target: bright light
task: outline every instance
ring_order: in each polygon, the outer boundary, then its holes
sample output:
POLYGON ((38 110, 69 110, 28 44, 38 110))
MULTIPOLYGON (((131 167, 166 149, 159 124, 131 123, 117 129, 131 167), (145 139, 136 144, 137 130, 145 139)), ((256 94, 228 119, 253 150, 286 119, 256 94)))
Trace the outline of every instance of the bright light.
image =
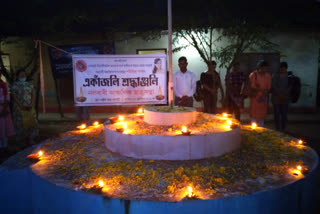
POLYGON ((138 111, 138 113, 141 113, 139 114, 143 113, 143 109, 141 108, 139 108, 138 111))
POLYGON ((230 129, 230 125, 224 125, 225 130, 226 129, 230 129))
POLYGON ((128 134, 132 132, 132 130, 124 130, 123 134, 128 134))
POLYGON ((124 116, 120 115, 119 115, 118 119, 119 121, 123 121, 124 120, 124 116))
POLYGON ((256 123, 252 123, 252 127, 251 125, 252 129, 254 129, 258 126, 257 125, 256 123))
POLYGON ((299 145, 302 145, 303 143, 302 139, 301 141, 300 139, 298 142, 299 145))
POLYGON ((124 123, 123 126, 124 129, 127 129, 127 123, 124 123))
POLYGON ((223 113, 222 116, 224 117, 228 117, 228 114, 227 113, 223 113))
POLYGON ((94 126, 98 126, 99 124, 98 120, 97 122, 96 120, 93 124, 94 126))
POLYGON ((181 132, 182 131, 183 132, 187 132, 187 127, 186 126, 182 126, 181 132))
POLYGON ((192 187, 190 186, 188 186, 188 196, 191 197, 192 197, 193 193, 192 191, 192 187))
POLYGON ((104 186, 104 182, 101 180, 99 180, 99 187, 103 187, 104 186))
POLYGON ((41 151, 40 152, 39 150, 38 155, 40 158, 43 154, 43 152, 41 151))
POLYGON ((301 174, 301 171, 299 170, 293 170, 293 174, 297 176, 301 174))
POLYGON ((227 124, 230 125, 232 125, 232 121, 231 120, 227 120, 227 124))
POLYGON ((81 124, 80 129, 85 129, 86 128, 86 124, 81 124))
POLYGON ((300 172, 302 169, 303 168, 299 165, 298 164, 297 168, 300 172))

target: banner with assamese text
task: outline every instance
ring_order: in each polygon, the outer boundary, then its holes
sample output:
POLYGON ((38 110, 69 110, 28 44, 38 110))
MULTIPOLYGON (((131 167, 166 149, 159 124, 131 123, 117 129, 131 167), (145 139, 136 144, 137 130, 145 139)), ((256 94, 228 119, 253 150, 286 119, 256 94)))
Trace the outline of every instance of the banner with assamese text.
POLYGON ((167 83, 166 56, 163 52, 158 54, 138 55, 72 55, 73 65, 74 97, 75 106, 97 106, 120 105, 160 104, 167 104, 167 83))

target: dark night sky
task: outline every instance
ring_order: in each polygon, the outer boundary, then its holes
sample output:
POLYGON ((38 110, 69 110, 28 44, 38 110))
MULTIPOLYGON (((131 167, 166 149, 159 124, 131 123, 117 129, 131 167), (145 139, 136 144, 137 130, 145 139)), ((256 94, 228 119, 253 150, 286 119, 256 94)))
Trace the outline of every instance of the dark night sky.
MULTIPOLYGON (((116 29, 127 31, 140 31, 154 29, 167 29, 167 0, 80 0, 74 1, 58 0, 54 1, 50 0, 32 0, 28 1, 14 0, 1 0, 1 6, 0 21, 1 31, 3 35, 12 34, 24 35, 33 34, 36 32, 42 33, 53 32, 78 31, 91 32, 100 30, 105 31, 116 29)), ((211 23, 208 17, 211 17, 215 26, 225 26, 239 22, 245 21, 254 25, 261 25, 278 29, 289 28, 296 28, 303 29, 310 28, 319 29, 320 25, 320 4, 314 0, 297 1, 279 0, 260 1, 252 0, 243 0, 239 1, 229 0, 199 0, 195 1, 179 0, 172 0, 173 4, 173 23, 175 27, 186 25, 195 22, 195 25, 201 26, 205 26, 211 23)))

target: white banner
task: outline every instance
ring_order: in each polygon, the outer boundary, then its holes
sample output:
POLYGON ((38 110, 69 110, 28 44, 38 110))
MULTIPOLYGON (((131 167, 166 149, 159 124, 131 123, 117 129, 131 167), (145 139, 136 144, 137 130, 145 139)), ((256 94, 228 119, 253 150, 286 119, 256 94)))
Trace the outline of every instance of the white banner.
POLYGON ((136 55, 72 55, 73 65, 74 100, 76 106, 96 106, 119 105, 161 104, 167 104, 167 80, 166 57, 165 53, 156 53, 158 54, 136 55))

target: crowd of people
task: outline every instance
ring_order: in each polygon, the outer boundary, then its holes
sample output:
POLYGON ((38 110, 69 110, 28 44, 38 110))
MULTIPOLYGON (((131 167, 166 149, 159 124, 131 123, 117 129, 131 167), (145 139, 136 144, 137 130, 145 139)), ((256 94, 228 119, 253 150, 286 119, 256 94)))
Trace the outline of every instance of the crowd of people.
POLYGON ((287 120, 288 105, 290 101, 290 91, 292 87, 289 83, 287 70, 288 66, 286 62, 281 62, 279 70, 271 76, 268 70, 268 63, 263 60, 258 62, 256 69, 246 76, 245 73, 240 71, 240 63, 236 62, 232 66, 231 72, 225 76, 226 96, 224 100, 224 93, 219 73, 216 70, 217 63, 213 61, 210 62, 208 71, 201 73, 200 80, 200 87, 197 87, 197 81, 194 73, 187 69, 188 62, 186 57, 179 57, 178 64, 180 70, 173 74, 173 80, 175 100, 175 105, 193 107, 193 97, 197 89, 198 96, 203 100, 203 112, 213 114, 217 113, 218 92, 220 91, 221 97, 220 101, 223 107, 227 110, 229 114, 234 114, 234 117, 240 121, 240 114, 241 110, 244 106, 244 99, 250 99, 250 115, 251 121, 256 123, 258 126, 263 127, 268 110, 269 95, 271 92, 271 101, 273 105, 274 113, 275 128, 280 131, 285 131, 287 120))
POLYGON ((12 136, 16 136, 17 141, 21 142, 27 146, 33 144, 34 144, 34 139, 38 134, 38 128, 34 104, 35 99, 34 92, 32 84, 26 81, 26 73, 22 70, 16 73, 17 77, 11 88, 12 101, 10 97, 8 84, 1 80, 1 72, 0 75, 0 137, 1 141, 0 144, 0 150, 6 150, 8 146, 8 137, 12 136), (12 107, 12 111, 11 113, 10 102, 11 101, 12 107))
MULTIPOLYGON (((193 97, 197 89, 201 90, 201 97, 204 107, 203 112, 213 114, 217 113, 218 93, 220 91, 221 97, 220 101, 230 114, 234 114, 234 117, 240 121, 240 113, 243 106, 244 99, 250 98, 250 116, 252 122, 256 122, 258 126, 264 126, 264 121, 267 115, 269 98, 269 93, 271 93, 271 101, 273 105, 275 126, 276 130, 283 131, 286 129, 288 108, 292 86, 288 79, 287 62, 281 62, 279 70, 271 76, 268 70, 268 63, 265 61, 260 61, 257 65, 256 69, 247 76, 240 70, 240 63, 234 63, 230 72, 225 76, 226 96, 224 100, 224 93, 219 73, 216 70, 217 62, 211 61, 208 66, 208 71, 201 73, 199 82, 200 88, 197 85, 196 77, 194 73, 187 69, 188 62, 186 57, 179 57, 178 64, 180 70, 174 73, 173 78, 175 101, 175 105, 180 106, 193 107, 193 97)), ((26 73, 20 70, 16 75, 16 80, 11 87, 11 101, 8 84, 1 80, 1 72, 0 75, 0 150, 6 149, 8 145, 8 137, 15 135, 17 141, 29 145, 34 143, 34 139, 38 134, 38 125, 34 105, 35 96, 32 84, 26 81, 26 73), (9 107, 11 102, 12 108, 9 107)), ((76 112, 83 121, 87 122, 89 118, 88 108, 77 108, 76 112)), ((161 70, 161 61, 156 58, 154 72, 161 70)))

